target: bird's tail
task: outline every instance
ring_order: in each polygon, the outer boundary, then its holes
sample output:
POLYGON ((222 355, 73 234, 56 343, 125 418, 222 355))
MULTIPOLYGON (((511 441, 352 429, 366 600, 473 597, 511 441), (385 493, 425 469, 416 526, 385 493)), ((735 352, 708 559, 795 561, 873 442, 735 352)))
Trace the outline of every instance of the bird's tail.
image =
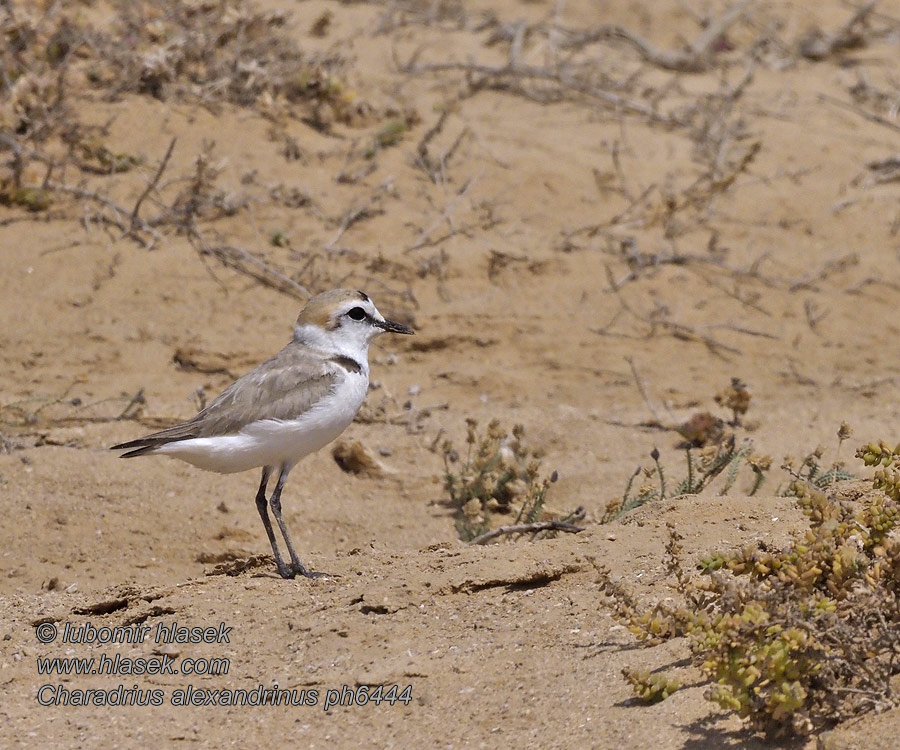
POLYGON ((120 450, 131 449, 119 456, 122 458, 130 458, 153 453, 162 443, 156 442, 149 444, 143 443, 139 440, 112 446, 110 450, 120 450))
POLYGON ((191 422, 176 425, 158 432, 112 446, 110 450, 127 451, 120 457, 129 458, 153 453, 159 448, 170 443, 195 437, 191 422))
POLYGON ((148 436, 144 437, 112 446, 109 450, 127 450, 119 457, 124 458, 128 458, 151 454, 161 447, 174 441, 168 437, 148 436))

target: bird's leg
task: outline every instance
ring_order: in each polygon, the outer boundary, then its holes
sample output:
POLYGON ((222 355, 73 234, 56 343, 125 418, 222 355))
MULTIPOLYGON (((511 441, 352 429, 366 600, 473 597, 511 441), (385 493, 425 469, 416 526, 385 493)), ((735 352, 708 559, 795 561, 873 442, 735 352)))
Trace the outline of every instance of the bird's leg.
MULTIPOLYGON (((264 526, 272 548, 279 574, 284 578, 293 578, 295 574, 294 571, 287 567, 282 558, 278 549, 273 529, 268 515, 266 493, 267 486, 272 467, 266 465, 262 470, 262 475, 261 482, 256 497, 256 505, 264 526)), ((279 524, 281 522, 279 512, 279 524)))
POLYGON ((319 577, 325 574, 309 571, 301 562, 294 549, 285 523, 282 516, 281 501, 281 494, 283 486, 289 472, 290 467, 286 465, 282 465, 280 474, 275 488, 272 494, 269 502, 274 516, 278 524, 288 549, 291 560, 292 568, 292 573, 311 578, 319 577))

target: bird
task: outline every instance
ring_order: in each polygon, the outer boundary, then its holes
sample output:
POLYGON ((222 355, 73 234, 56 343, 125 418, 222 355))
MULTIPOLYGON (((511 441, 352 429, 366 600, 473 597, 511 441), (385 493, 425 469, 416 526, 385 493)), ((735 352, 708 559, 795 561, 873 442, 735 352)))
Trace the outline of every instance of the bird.
POLYGON ((242 376, 191 419, 155 433, 110 447, 123 452, 122 459, 157 454, 181 459, 201 469, 226 474, 261 468, 261 479, 255 499, 281 578, 289 579, 299 576, 314 578, 324 575, 304 567, 294 548, 282 514, 281 494, 289 473, 300 460, 336 439, 351 423, 365 399, 369 382, 368 348, 372 340, 383 333, 414 334, 412 327, 386 319, 366 294, 359 290, 336 289, 313 296, 298 314, 291 340, 282 350, 242 376), (287 548, 290 566, 282 558, 269 515, 270 508, 287 548), (267 500, 267 486, 276 471, 278 480, 267 500))

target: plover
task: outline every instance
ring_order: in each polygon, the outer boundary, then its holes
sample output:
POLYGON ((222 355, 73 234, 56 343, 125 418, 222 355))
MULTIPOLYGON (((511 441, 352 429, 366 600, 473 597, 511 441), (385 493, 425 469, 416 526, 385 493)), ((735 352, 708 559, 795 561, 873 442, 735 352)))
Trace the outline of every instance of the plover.
POLYGON ((299 460, 337 438, 353 420, 367 393, 369 378, 368 350, 371 340, 385 332, 413 334, 411 327, 385 319, 365 293, 339 288, 313 297, 299 314, 291 341, 280 352, 237 380, 191 420, 141 438, 113 446, 112 450, 127 450, 123 458, 159 454, 180 459, 200 468, 221 473, 234 473, 262 467, 262 475, 255 501, 270 543, 280 575, 285 578, 320 575, 307 569, 297 556, 282 516, 281 496, 286 477, 299 460), (286 565, 279 551, 267 509, 267 503, 275 517, 290 556, 290 566, 286 565), (278 480, 267 502, 266 493, 270 476, 277 469, 278 480))

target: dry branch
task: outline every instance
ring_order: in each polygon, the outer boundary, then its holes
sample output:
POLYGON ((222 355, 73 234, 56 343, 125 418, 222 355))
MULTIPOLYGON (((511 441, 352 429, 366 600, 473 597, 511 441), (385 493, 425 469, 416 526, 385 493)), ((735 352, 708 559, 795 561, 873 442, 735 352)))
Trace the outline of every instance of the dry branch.
POLYGON ((697 207, 708 203, 713 196, 726 192, 734 183, 738 176, 746 170, 756 157, 762 148, 762 142, 757 140, 752 143, 735 165, 730 168, 725 174, 718 175, 714 174, 714 169, 702 176, 684 191, 683 195, 684 199, 683 204, 697 207))
MULTIPOLYGON (((681 340, 703 343, 713 355, 727 359, 723 352, 734 354, 742 354, 741 350, 723 343, 701 331, 701 329, 712 329, 721 328, 752 336, 778 339, 773 334, 727 323, 712 324, 704 326, 693 326, 652 316, 643 315, 634 310, 625 300, 619 288, 615 286, 611 269, 607 264, 606 273, 613 291, 617 294, 621 306, 628 314, 650 327, 648 337, 655 335, 658 328, 681 340)), ((600 335, 611 335, 607 329, 592 329, 600 335)))
POLYGON ((855 105, 825 94, 819 94, 817 98, 821 101, 826 102, 853 112, 872 122, 885 126, 895 131, 900 132, 900 125, 890 119, 868 111, 861 108, 855 105))
POLYGON ((442 153, 436 158, 430 154, 429 147, 432 140, 442 131, 451 112, 451 107, 445 107, 435 124, 424 134, 417 146, 414 163, 422 169, 433 183, 437 184, 444 181, 446 165, 456 152, 469 132, 468 128, 464 127, 447 150, 442 153))
POLYGON ((818 269, 809 273, 792 283, 789 288, 789 291, 793 292, 803 289, 812 287, 817 282, 824 281, 828 276, 859 264, 859 257, 857 253, 851 252, 826 262, 818 269))
POLYGON ((480 175, 467 179, 463 185, 447 203, 439 217, 429 226, 421 231, 415 242, 403 251, 407 254, 423 247, 433 245, 445 241, 461 231, 454 226, 453 213, 458 205, 468 194, 477 182, 480 175), (436 240, 432 241, 431 236, 445 222, 449 228, 449 233, 436 240))
POLYGON ((881 184, 891 182, 900 181, 900 155, 868 162, 866 166, 870 171, 870 182, 876 184, 881 184))
POLYGON ((341 217, 338 228, 333 236, 322 248, 327 251, 332 250, 347 230, 358 222, 385 213, 380 204, 382 196, 389 188, 389 181, 385 181, 377 187, 373 194, 366 199, 364 203, 351 206, 341 217))
POLYGON ((656 424, 662 426, 666 424, 659 415, 649 397, 643 380, 640 376, 634 363, 633 358, 629 357, 624 357, 629 365, 636 385, 641 396, 654 418, 656 424))
POLYGON ((159 235, 149 223, 137 216, 132 216, 131 220, 135 223, 131 224, 123 217, 129 216, 130 212, 118 203, 94 191, 78 187, 46 180, 42 188, 49 190, 67 194, 96 203, 108 209, 111 215, 98 214, 92 219, 114 226, 123 232, 123 236, 131 236, 147 248, 152 247, 159 238, 159 235), (149 241, 135 233, 135 229, 139 229, 149 234, 153 238, 149 241))
POLYGON ((225 266, 245 275, 268 287, 305 302, 312 296, 309 290, 280 272, 252 253, 239 247, 225 244, 210 244, 194 225, 189 234, 189 239, 201 255, 207 255, 213 257, 225 266))
MULTIPOLYGON (((727 359, 722 353, 723 351, 734 354, 742 354, 740 349, 725 344, 699 331, 699 327, 690 326, 672 321, 661 320, 652 322, 651 325, 659 325, 672 334, 676 338, 687 341, 692 341, 702 343, 709 349, 712 354, 727 359)), ((757 332, 753 335, 764 335, 757 332)))
POLYGON ((754 0, 739 0, 727 9, 721 17, 710 23, 704 31, 684 50, 668 51, 656 48, 640 37, 627 30, 617 26, 604 27, 593 32, 587 32, 580 40, 577 36, 567 42, 565 46, 580 46, 590 41, 610 38, 623 40, 635 48, 643 60, 657 67, 677 72, 688 73, 698 73, 708 71, 713 65, 713 54, 715 45, 725 32, 742 17, 747 7, 754 0))
POLYGON ((574 69, 563 67, 541 67, 512 63, 502 66, 492 66, 473 63, 448 62, 440 63, 417 63, 415 54, 412 59, 399 67, 402 72, 413 75, 423 73, 462 72, 471 77, 470 84, 474 89, 491 88, 512 91, 543 102, 548 101, 514 85, 518 82, 532 80, 549 82, 558 86, 561 92, 572 92, 600 101, 616 110, 644 116, 652 122, 669 126, 687 126, 686 122, 674 115, 661 114, 647 104, 604 89, 576 75, 574 69))
MULTIPOLYGON (((554 520, 553 521, 539 522, 502 526, 475 537, 468 542, 469 546, 485 544, 503 535, 531 533, 535 534, 548 531, 561 531, 569 533, 578 533, 585 529, 568 521, 554 520)), ((571 520, 580 521, 585 517, 585 511, 583 507, 579 507, 570 517, 571 520)))
POLYGON ((826 34, 816 29, 807 34, 801 41, 799 45, 799 53, 807 59, 819 61, 827 58, 842 50, 855 48, 865 44, 865 35, 857 28, 867 20, 877 4, 877 0, 872 0, 859 8, 847 22, 832 34, 826 34))
POLYGON ((154 176, 136 202, 132 211, 129 229, 129 233, 134 231, 139 221, 138 217, 141 206, 144 201, 148 196, 157 186, 166 168, 174 150, 177 138, 173 137, 157 170, 154 176))

